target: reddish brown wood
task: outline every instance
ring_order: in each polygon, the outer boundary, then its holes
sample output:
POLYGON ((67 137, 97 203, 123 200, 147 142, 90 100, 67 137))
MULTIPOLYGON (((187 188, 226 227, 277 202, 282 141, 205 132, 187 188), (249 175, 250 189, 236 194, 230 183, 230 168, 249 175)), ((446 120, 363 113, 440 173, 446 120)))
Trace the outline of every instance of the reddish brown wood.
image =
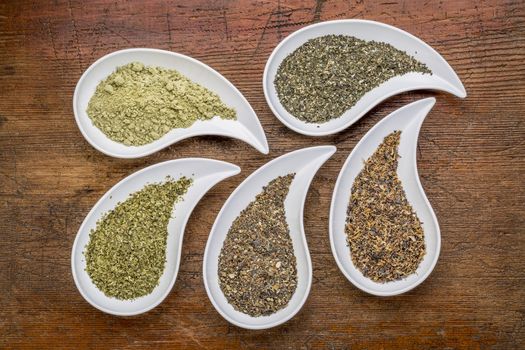
POLYGON ((525 156, 525 7, 523 1, 359 1, 355 2, 267 1, 182 2, 148 1, 12 1, 0 5, 0 348, 104 348, 289 348, 370 349, 393 348, 508 349, 525 347, 524 307, 525 293, 525 193, 524 188, 525 156), (369 296, 354 288, 339 271, 330 252, 327 228, 329 204, 336 176, 348 154, 368 129, 388 113, 412 100, 435 95, 439 101, 424 124, 420 139, 418 164, 423 185, 441 223, 442 253, 435 271, 422 286, 394 299, 369 296), (315 21, 341 18, 367 18, 391 24, 415 34, 437 49, 457 71, 470 96, 464 101, 442 93, 412 92, 389 99, 349 129, 331 137, 311 138, 292 133, 273 116, 264 99, 261 83, 264 65, 272 49, 288 34, 315 21), (202 256, 208 233, 220 207, 230 193, 247 175, 273 157, 309 145, 336 144, 339 151, 321 170, 312 185, 305 212, 305 224, 314 267, 314 285, 304 309, 286 325, 266 331, 249 331, 230 326, 214 309, 206 297, 201 274, 202 256), (165 302, 147 314, 131 318, 118 318, 99 312, 84 301, 76 289, 70 273, 70 251, 76 232, 88 210, 108 188, 131 172, 163 160, 200 155, 230 161, 242 166, 242 174, 215 187, 197 207, 187 227, 178 282, 165 302), (84 140, 75 124, 71 106, 74 87, 83 70, 104 54, 127 47, 154 47, 185 53, 208 64, 229 78, 245 95, 259 115, 272 151, 265 157, 242 142, 216 137, 203 137, 187 140, 141 160, 116 160, 99 153, 84 140))

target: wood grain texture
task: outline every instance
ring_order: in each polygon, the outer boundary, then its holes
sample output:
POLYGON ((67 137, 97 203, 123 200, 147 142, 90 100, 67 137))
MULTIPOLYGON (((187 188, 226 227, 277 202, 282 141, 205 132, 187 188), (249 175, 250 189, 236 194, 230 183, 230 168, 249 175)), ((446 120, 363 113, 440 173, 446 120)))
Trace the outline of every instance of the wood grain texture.
POLYGON ((523 1, 317 1, 179 1, 31 1, 13 0, 0 3, 0 348, 117 348, 121 349, 194 348, 277 348, 380 349, 385 348, 512 349, 525 348, 525 7, 523 1), (382 117, 407 103, 426 96, 437 96, 437 104, 423 125, 419 143, 418 166, 423 185, 441 223, 442 252, 434 273, 418 288, 400 297, 380 298, 364 294, 351 285, 339 271, 331 254, 328 238, 328 214, 331 195, 339 169, 358 140, 382 117), (433 46, 452 65, 466 86, 468 97, 464 101, 443 93, 410 92, 387 100, 347 130, 329 137, 311 138, 291 132, 274 117, 265 102, 261 84, 264 65, 273 48, 287 35, 312 22, 342 18, 363 18, 381 21, 407 30, 433 46), (308 145, 336 144, 338 151, 317 174, 306 201, 305 227, 314 267, 314 284, 303 310, 285 325, 266 331, 248 331, 231 326, 217 313, 208 300, 202 282, 202 257, 208 234, 220 207, 237 185, 254 170, 276 156, 308 145), (196 156, 216 158, 239 164, 243 173, 212 188, 194 212, 187 226, 178 281, 168 298, 152 312, 132 318, 120 318, 100 313, 81 298, 71 277, 70 256, 72 244, 83 217, 107 189, 132 172, 163 160, 196 156), (200 137, 187 140, 140 160, 111 159, 92 148, 82 137, 74 121, 72 106, 73 89, 82 72, 96 59, 114 50, 131 47, 152 47, 176 51, 197 58, 220 72, 241 90, 256 111, 267 135, 271 151, 266 157, 242 142, 218 137, 200 137))

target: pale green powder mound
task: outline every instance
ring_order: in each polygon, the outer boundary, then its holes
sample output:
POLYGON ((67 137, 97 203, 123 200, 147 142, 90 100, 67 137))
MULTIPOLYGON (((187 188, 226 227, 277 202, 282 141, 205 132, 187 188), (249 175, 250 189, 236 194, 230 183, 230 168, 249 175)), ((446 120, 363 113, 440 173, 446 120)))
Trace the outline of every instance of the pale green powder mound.
POLYGON ((150 143, 160 138, 171 130, 177 128, 189 128, 196 120, 209 120, 216 116, 226 119, 236 119, 236 111, 223 103, 218 95, 198 84, 193 82, 175 70, 152 66, 145 66, 137 61, 118 68, 97 86, 96 91, 88 103, 87 113, 93 124, 112 140, 130 146, 138 146, 150 143))

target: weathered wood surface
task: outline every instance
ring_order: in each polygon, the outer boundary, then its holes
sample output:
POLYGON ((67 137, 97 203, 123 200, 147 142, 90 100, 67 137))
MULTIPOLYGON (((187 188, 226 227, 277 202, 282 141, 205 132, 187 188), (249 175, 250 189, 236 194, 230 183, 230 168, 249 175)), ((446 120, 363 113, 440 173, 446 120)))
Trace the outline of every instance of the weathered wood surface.
POLYGON ((12 1, 0 5, 0 348, 46 347, 89 348, 307 348, 352 349, 399 348, 508 349, 525 347, 524 303, 525 299, 525 145, 525 6, 523 1, 369 1, 346 2, 276 1, 170 2, 160 1, 12 1), (437 96, 438 102, 423 126, 419 144, 418 165, 422 183, 441 223, 442 251, 438 265, 426 282, 406 295, 380 299, 360 292, 341 275, 331 254, 327 233, 329 204, 337 173, 357 141, 381 118, 402 105, 425 96, 437 96), (414 34, 436 48, 457 71, 469 94, 465 101, 442 93, 420 92, 390 98, 349 129, 334 136, 313 139, 289 131, 272 114, 264 99, 261 83, 264 65, 272 49, 288 34, 315 21, 343 18, 367 18, 395 25, 414 34), (272 158, 307 145, 336 144, 338 152, 320 171, 312 185, 305 210, 305 225, 314 268, 314 284, 304 309, 287 324, 267 331, 249 331, 230 326, 214 309, 206 297, 201 274, 202 255, 213 220, 226 198, 247 175, 272 158), (242 174, 216 186, 197 207, 188 224, 177 283, 168 298, 154 310, 138 317, 120 318, 101 313, 85 302, 75 288, 70 271, 70 253, 74 237, 84 216, 103 193, 127 174, 159 161, 201 155, 233 162, 242 167, 242 174), (72 94, 79 76, 94 60, 112 51, 131 47, 154 47, 184 53, 205 62, 231 80, 254 106, 268 137, 271 153, 265 157, 242 142, 216 137, 201 137, 188 140, 140 160, 115 160, 96 151, 81 136, 72 114, 72 94))

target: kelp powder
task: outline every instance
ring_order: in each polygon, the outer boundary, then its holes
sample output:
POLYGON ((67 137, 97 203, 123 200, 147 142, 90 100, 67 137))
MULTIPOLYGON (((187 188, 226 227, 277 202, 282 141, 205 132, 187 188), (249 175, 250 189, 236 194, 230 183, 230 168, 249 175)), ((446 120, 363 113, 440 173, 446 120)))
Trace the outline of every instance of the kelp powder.
POLYGON ((119 67, 103 81, 99 83, 94 94, 88 103, 87 113, 93 124, 112 140, 128 146, 138 146, 150 143, 160 138, 174 128, 188 128, 198 120, 209 120, 216 116, 225 119, 236 119, 236 111, 223 103, 217 94, 187 78, 176 70, 152 66, 145 66, 139 62, 134 62, 129 64, 119 67))

